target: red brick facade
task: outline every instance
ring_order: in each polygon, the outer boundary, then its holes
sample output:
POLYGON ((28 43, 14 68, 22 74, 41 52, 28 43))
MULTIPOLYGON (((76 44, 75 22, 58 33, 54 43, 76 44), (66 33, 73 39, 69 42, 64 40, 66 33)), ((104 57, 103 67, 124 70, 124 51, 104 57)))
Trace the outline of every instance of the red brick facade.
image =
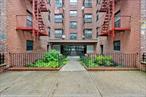
MULTIPOLYGON (((20 25, 25 25, 26 17, 30 15, 31 12, 32 14, 32 7, 31 0, 7 0, 6 5, 7 24, 7 28, 5 29, 7 29, 6 33, 7 31, 7 35, 8 51, 11 52, 26 52, 26 40, 34 40, 33 35, 32 37, 32 33, 31 31, 17 30, 15 29, 20 25)), ((47 46, 44 47, 46 48, 42 48, 41 43, 41 39, 35 39, 37 40, 33 41, 33 49, 34 53, 36 51, 43 51, 47 49, 47 46)), ((46 16, 47 18, 47 15, 46 16)))
MULTIPOLYGON (((107 53, 115 52, 128 53, 137 53, 139 52, 140 42, 140 0, 120 0, 115 3, 115 12, 116 14, 119 10, 120 11, 120 15, 124 17, 121 17, 121 25, 127 26, 127 27, 131 29, 126 31, 127 30, 116 31, 115 29, 114 33, 115 31, 115 36, 114 38, 111 36, 106 36, 103 39, 102 36, 99 38, 99 42, 98 45, 99 45, 103 44, 104 48, 104 52, 107 53), (115 51, 113 48, 113 42, 116 40, 120 40, 121 42, 121 47, 120 51, 115 51), (100 39, 102 38, 102 40, 100 39), (124 21, 125 20, 127 21, 124 21)), ((98 52, 100 52, 100 48, 99 47, 98 52)), ((103 21, 98 21, 101 22, 103 21)))
POLYGON ((88 46, 90 45, 94 47, 93 53, 94 52, 96 53, 97 40, 96 25, 96 10, 93 9, 96 9, 96 0, 91 0, 92 2, 92 7, 90 7, 88 8, 83 5, 85 0, 77 0, 77 3, 73 5, 71 5, 70 0, 62 0, 63 4, 63 6, 59 8, 56 8, 55 5, 55 0, 51 0, 50 5, 51 3, 50 12, 51 13, 50 16, 51 18, 49 24, 50 22, 50 38, 49 42, 50 47, 53 47, 53 45, 72 45, 74 46, 79 45, 84 46, 88 46), (63 29, 65 38, 63 39, 56 39, 55 36, 55 29, 63 29), (83 33, 85 29, 92 29, 92 38, 90 39, 85 39, 82 37, 84 37, 83 33), (55 23, 54 19, 55 15, 56 14, 62 14, 63 16, 63 23, 55 23), (84 15, 87 14, 92 14, 92 23, 84 23, 84 15), (70 21, 76 21, 77 23, 77 28, 75 29, 70 28, 70 21), (73 40, 70 39, 70 33, 71 33, 74 32, 77 34, 77 39, 73 40), (73 10, 77 11, 77 16, 73 17, 74 16, 70 16, 70 11, 71 11, 73 10))

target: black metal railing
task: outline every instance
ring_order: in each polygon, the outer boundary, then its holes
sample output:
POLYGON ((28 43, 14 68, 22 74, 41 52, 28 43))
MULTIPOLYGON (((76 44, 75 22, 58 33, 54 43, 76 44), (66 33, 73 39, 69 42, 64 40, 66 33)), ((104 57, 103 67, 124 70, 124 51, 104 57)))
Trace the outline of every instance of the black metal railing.
POLYGON ((10 53, 10 63, 11 67, 23 67, 34 62, 39 59, 42 59, 44 55, 44 53, 10 53))
POLYGON ((146 53, 143 53, 142 56, 142 61, 145 62, 146 62, 146 53))
MULTIPOLYGON (((10 63, 11 67, 26 67, 30 65, 35 63, 40 60, 47 61, 49 60, 47 59, 48 60, 44 59, 44 57, 46 53, 47 52, 38 53, 34 53, 30 52, 32 53, 12 53, 8 54, 10 55, 10 63)), ((55 63, 56 61, 59 67, 64 65, 65 56, 58 55, 56 59, 53 60, 56 60, 55 63)), ((41 66, 41 63, 40 64, 41 66)), ((53 63, 52 64, 53 66, 53 63)))
POLYGON ((0 53, 0 65, 5 63, 5 53, 0 53))

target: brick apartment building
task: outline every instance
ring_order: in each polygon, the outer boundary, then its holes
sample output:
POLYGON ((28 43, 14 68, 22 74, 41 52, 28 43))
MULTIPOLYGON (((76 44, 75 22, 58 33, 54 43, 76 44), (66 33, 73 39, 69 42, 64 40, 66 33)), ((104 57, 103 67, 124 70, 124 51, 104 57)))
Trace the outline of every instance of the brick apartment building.
MULTIPOLYGON (((3 39, 1 42, 2 46, 1 44, 1 48, 6 47, 5 51, 19 53, 31 51, 32 52, 38 51, 42 51, 47 50, 47 41, 44 40, 44 38, 46 39, 48 35, 48 25, 46 20, 48 20, 47 15, 48 17, 48 11, 47 6, 48 8, 47 1, 45 0, 1 0, 1 2, 0 2, 2 6, 1 5, 2 14, 0 19, 2 20, 1 25, 1 30, 2 28, 0 35, 1 33, 0 38, 3 39), (3 40, 7 40, 4 44, 3 42, 4 41, 3 40)), ((0 50, 3 51, 4 51, 4 50, 0 50)))
POLYGON ((97 24, 98 42, 98 53, 114 53, 118 54, 122 53, 127 54, 137 53, 140 57, 138 57, 138 65, 141 60, 141 56, 143 52, 146 52, 146 40, 145 42, 146 36, 146 0, 101 0, 97 6, 97 15, 98 19, 97 24))
POLYGON ((99 12, 97 13, 99 16, 99 20, 97 24, 98 30, 99 40, 98 47, 101 49, 97 49, 100 51, 98 52, 109 53, 115 52, 130 53, 138 53, 140 48, 139 49, 140 45, 140 0, 112 0, 110 3, 110 0, 104 0, 111 4, 107 5, 109 11, 106 11, 103 6, 104 2, 104 1, 99 2, 102 3, 99 5, 97 11, 99 12), (115 2, 115 3, 112 2, 116 1, 115 2))
MULTIPOLYGON (((89 53, 100 53, 104 52, 105 53, 111 52, 134 53, 145 52, 145 29, 141 30, 141 23, 143 23, 143 28, 145 24, 145 4, 146 0, 86 0, 48 0, 48 4, 49 10, 44 12, 43 10, 39 12, 38 16, 41 16, 40 20, 34 19, 35 15, 33 7, 33 0, 6 0, 1 0, 0 5, 1 3, 1 23, 0 27, 1 27, 0 33, 1 45, 1 49, 4 49, 6 45, 8 49, 11 52, 39 51, 45 50, 53 48, 58 49, 62 53, 66 53, 69 55, 75 55, 89 53), (108 22, 109 22, 108 27, 103 30, 103 26, 108 26, 104 24, 108 14, 101 8, 104 1, 110 1, 114 6, 112 10, 111 16, 107 17, 109 18, 108 22), (41 31, 34 31, 35 26, 38 26, 38 20, 41 25, 46 25, 45 30, 41 31), (5 43, 6 39, 8 41, 5 43), (115 3, 111 2, 115 1, 115 3)), ((34 0, 35 1, 44 1, 42 0, 34 0)))
POLYGON ((62 53, 69 55, 76 55, 88 53, 96 53, 97 47, 97 42, 96 23, 96 0, 50 0, 51 7, 50 8, 50 15, 49 20, 50 30, 49 43, 48 48, 54 48, 58 50, 62 53))
POLYGON ((0 0, 0 52, 5 52, 6 48, 6 44, 5 46, 6 40, 6 4, 5 6, 6 2, 5 0, 0 0))

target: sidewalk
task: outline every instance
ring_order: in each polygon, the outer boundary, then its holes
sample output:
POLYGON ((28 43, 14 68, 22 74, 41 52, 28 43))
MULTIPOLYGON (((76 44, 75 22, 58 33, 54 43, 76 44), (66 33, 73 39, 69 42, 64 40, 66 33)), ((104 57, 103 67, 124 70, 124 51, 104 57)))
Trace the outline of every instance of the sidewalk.
POLYGON ((62 68, 60 71, 86 71, 86 69, 80 64, 79 59, 80 59, 79 56, 69 56, 68 58, 69 60, 67 64, 63 67, 62 68))

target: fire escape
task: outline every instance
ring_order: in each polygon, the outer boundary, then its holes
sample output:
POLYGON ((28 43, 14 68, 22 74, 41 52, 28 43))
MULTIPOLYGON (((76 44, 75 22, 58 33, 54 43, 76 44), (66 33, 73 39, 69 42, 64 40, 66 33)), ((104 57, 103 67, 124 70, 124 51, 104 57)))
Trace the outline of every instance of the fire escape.
POLYGON ((17 20, 17 26, 16 30, 27 31, 33 32, 32 33, 32 34, 34 38, 38 38, 40 36, 48 36, 48 29, 44 23, 43 19, 42 12, 48 12, 48 5, 47 0, 28 0, 31 2, 32 6, 32 13, 31 17, 30 15, 18 15, 16 16, 17 20))
POLYGON ((100 12, 105 13, 105 17, 104 18, 103 23, 100 28, 100 31, 98 35, 101 36, 110 36, 114 37, 115 35, 115 31, 128 31, 130 30, 130 26, 131 18, 130 16, 124 16, 120 15, 119 18, 120 21, 119 22, 118 26, 115 25, 116 21, 115 23, 116 18, 115 13, 115 6, 117 1, 118 3, 118 0, 101 0, 101 6, 99 10, 97 11, 100 12))

